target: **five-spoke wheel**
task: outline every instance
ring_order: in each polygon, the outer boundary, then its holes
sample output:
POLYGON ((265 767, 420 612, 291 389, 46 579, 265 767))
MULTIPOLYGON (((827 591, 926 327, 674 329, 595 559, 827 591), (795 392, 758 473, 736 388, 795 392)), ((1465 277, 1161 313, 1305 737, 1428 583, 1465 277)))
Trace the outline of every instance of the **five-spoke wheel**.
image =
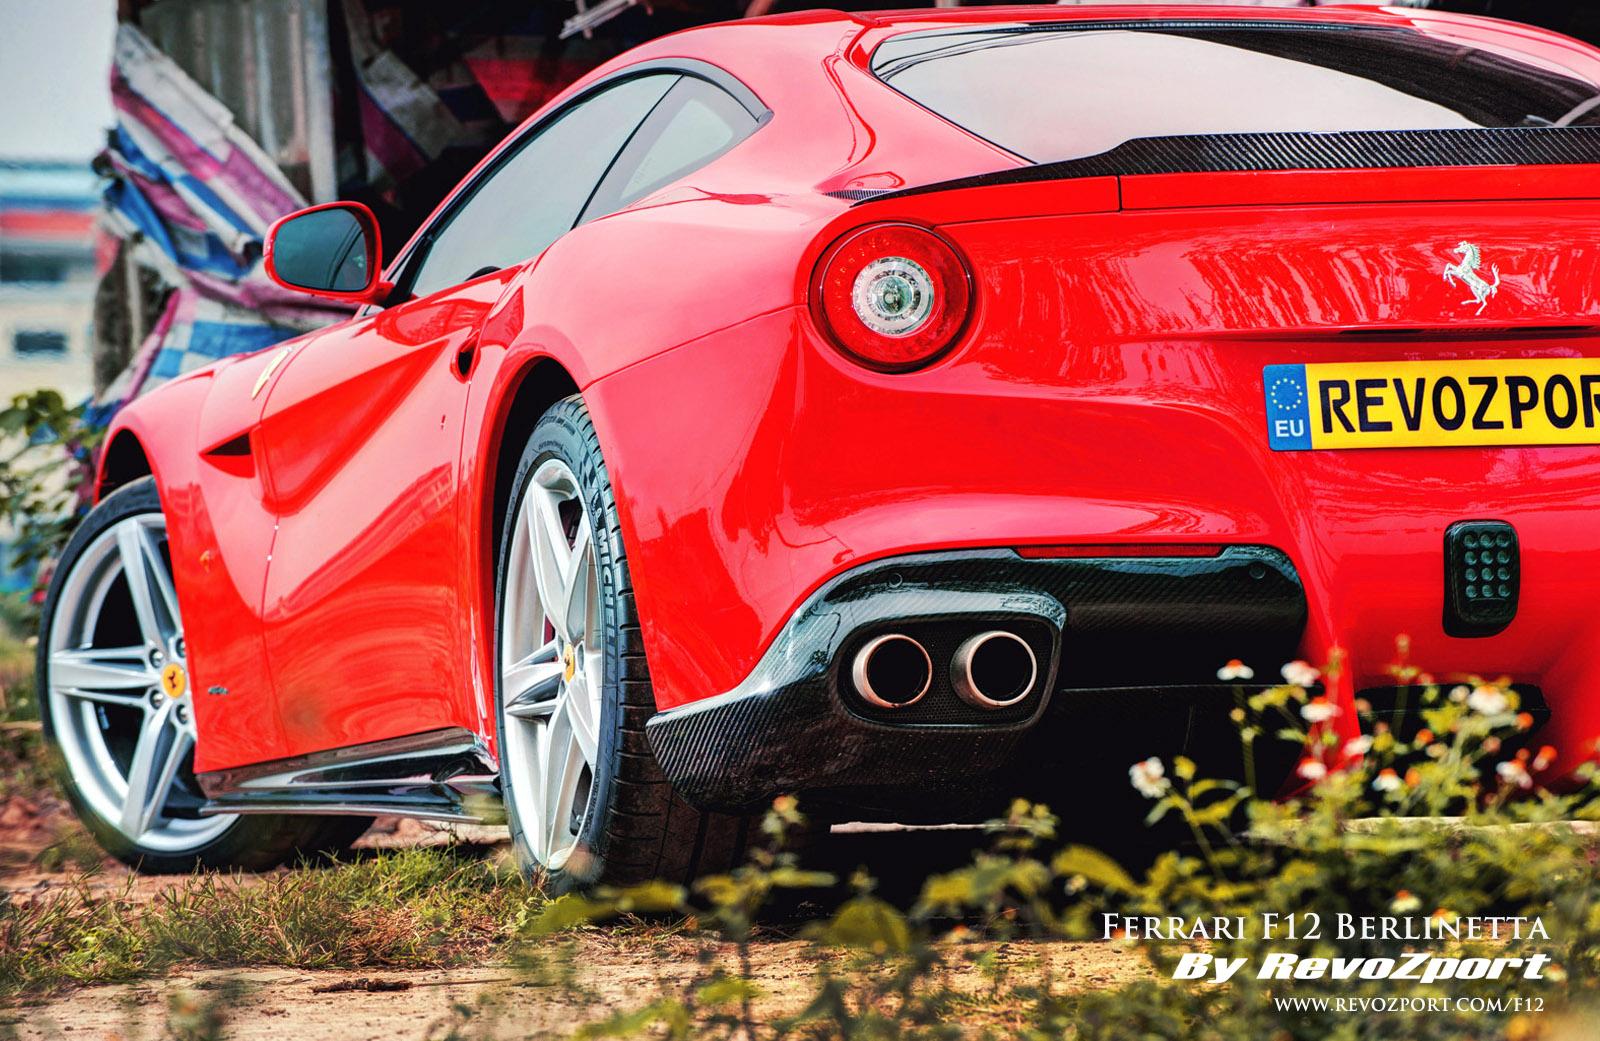
POLYGON ((599 755, 605 661, 593 527, 576 477, 566 462, 553 458, 543 461, 533 474, 518 509, 510 542, 502 620, 500 672, 505 758, 502 783, 511 786, 530 850, 541 865, 554 871, 563 867, 579 842, 599 755))
POLYGON ((624 883, 662 877, 683 882, 704 873, 727 870, 741 858, 749 823, 737 817, 700 812, 677 797, 654 761, 643 726, 656 707, 616 500, 592 421, 582 400, 575 395, 553 404, 533 427, 512 480, 497 555, 496 610, 496 696, 501 785, 515 849, 522 864, 555 891, 597 880, 624 883))
POLYGON ((56 742, 85 804, 131 843, 150 850, 181 852, 223 834, 234 820, 227 815, 202 817, 196 812, 203 801, 192 779, 192 760, 196 731, 186 663, 182 620, 171 576, 165 519, 158 512, 124 517, 97 535, 77 557, 55 600, 47 647, 46 689, 56 742))

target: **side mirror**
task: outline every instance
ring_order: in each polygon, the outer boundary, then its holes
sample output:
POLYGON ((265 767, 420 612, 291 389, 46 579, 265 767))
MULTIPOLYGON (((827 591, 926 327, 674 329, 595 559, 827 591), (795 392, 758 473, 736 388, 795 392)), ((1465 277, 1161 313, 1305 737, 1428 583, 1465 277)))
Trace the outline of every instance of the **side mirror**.
POLYGON ((381 240, 375 217, 365 205, 349 202, 335 202, 305 209, 279 219, 267 231, 264 256, 266 273, 279 285, 316 296, 362 303, 380 302, 393 287, 381 280, 381 240))

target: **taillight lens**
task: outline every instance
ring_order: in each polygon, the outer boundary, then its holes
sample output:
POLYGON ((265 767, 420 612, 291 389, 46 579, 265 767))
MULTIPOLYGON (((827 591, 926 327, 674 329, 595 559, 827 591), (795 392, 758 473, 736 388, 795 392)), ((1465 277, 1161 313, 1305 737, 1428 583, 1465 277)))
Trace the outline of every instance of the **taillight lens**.
POLYGON ((950 243, 929 230, 910 224, 883 224, 864 228, 842 238, 825 252, 817 267, 814 304, 819 322, 845 353, 867 366, 886 371, 905 371, 929 364, 954 345, 966 323, 971 307, 972 292, 967 267, 950 243))

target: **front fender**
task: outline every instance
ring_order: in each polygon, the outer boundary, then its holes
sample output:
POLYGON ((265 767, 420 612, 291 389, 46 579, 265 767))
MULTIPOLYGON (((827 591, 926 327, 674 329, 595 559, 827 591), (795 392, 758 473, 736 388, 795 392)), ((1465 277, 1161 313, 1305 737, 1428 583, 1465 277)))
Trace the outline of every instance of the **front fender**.
POLYGON ((263 490, 249 440, 272 380, 293 345, 230 360, 170 382, 122 408, 108 431, 108 445, 124 435, 136 438, 150 465, 166 517, 174 583, 184 617, 188 667, 199 736, 194 769, 206 772, 279 756, 284 745, 260 634, 260 608, 274 530, 273 519, 263 504, 263 490))

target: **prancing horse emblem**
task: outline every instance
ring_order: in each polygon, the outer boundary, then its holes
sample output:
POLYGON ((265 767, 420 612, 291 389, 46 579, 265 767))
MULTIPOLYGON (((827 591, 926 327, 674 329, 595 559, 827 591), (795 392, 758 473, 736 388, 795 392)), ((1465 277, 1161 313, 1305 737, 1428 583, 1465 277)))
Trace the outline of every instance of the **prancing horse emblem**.
POLYGON ((1484 280, 1478 273, 1482 263, 1479 247, 1471 242, 1461 241, 1453 251, 1461 257, 1460 262, 1447 264, 1442 274, 1447 284, 1454 285, 1459 281, 1473 293, 1472 299, 1463 301, 1463 305, 1477 304, 1476 314, 1482 314, 1490 298, 1497 294, 1501 279, 1497 266, 1490 267, 1495 280, 1491 283, 1484 280))

